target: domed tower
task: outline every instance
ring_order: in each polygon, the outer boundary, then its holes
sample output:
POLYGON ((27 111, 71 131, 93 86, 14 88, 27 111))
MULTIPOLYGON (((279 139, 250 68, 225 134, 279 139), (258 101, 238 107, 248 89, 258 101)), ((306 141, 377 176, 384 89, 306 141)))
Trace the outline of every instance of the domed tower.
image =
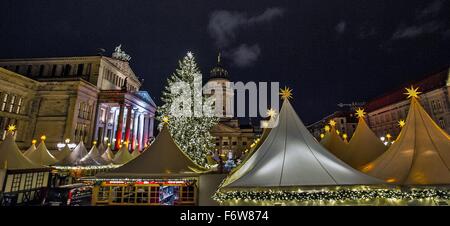
POLYGON ((222 111, 223 118, 230 118, 234 116, 233 107, 234 93, 230 83, 228 71, 222 66, 221 59, 221 55, 219 52, 217 59, 217 64, 210 72, 210 77, 206 85, 211 88, 213 94, 218 90, 223 90, 222 109, 216 109, 216 111, 222 111))

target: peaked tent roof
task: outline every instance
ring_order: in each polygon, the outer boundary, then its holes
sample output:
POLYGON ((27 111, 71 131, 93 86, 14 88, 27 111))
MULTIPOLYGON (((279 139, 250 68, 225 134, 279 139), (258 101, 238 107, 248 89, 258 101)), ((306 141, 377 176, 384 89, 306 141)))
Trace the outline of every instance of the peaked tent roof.
POLYGON ((36 147, 34 143, 32 143, 32 145, 23 153, 25 156, 29 156, 28 155, 36 150, 36 147))
POLYGON ((45 166, 37 164, 31 161, 26 157, 22 153, 15 142, 13 133, 7 131, 6 137, 0 145, 0 169, 4 169, 6 165, 6 169, 14 169, 12 170, 21 169, 39 169, 46 168, 45 166))
POLYGON ((136 148, 131 154, 133 158, 135 158, 141 154, 136 148))
POLYGON ((163 128, 149 148, 139 156, 122 166, 109 172, 97 175, 96 178, 110 178, 123 177, 132 178, 132 177, 168 176, 193 175, 205 169, 195 164, 188 156, 183 153, 173 140, 167 127, 165 124, 163 128))
POLYGON ((345 162, 354 168, 359 169, 368 163, 374 160, 386 151, 387 148, 373 132, 368 126, 364 118, 360 116, 358 124, 354 133, 348 145, 347 149, 342 156, 337 156, 345 162))
POLYGON ((98 151, 101 156, 106 150, 104 145, 103 142, 101 142, 98 147, 98 151))
POLYGON ((64 148, 60 151, 56 152, 55 155, 54 155, 57 160, 60 161, 65 158, 72 153, 71 152, 71 151, 68 145, 69 144, 65 144, 64 148))
POLYGON ((420 184, 450 184, 450 141, 447 134, 436 124, 423 108, 415 97, 412 97, 411 103, 405 125, 399 135, 396 141, 391 145, 387 151, 375 160, 364 167, 362 171, 392 183, 409 185, 420 184))
POLYGON ((284 100, 279 116, 279 123, 277 127, 273 128, 265 141, 243 166, 225 180, 222 187, 224 188, 241 187, 271 187, 316 186, 357 185, 380 184, 383 182, 364 174, 352 168, 337 158, 320 145, 309 132, 296 113, 288 100, 284 100))
POLYGON ((109 146, 107 148, 101 156, 103 159, 104 160, 108 163, 112 163, 112 162, 114 158, 114 154, 111 150, 109 146))
POLYGON ((127 147, 127 145, 122 145, 122 146, 117 153, 116 153, 114 158, 113 161, 114 164, 124 164, 128 162, 133 158, 127 147))
POLYGON ((65 166, 74 166, 79 165, 82 158, 88 154, 83 141, 80 141, 79 143, 74 149, 71 153, 71 154, 67 156, 56 164, 56 165, 65 166))
POLYGON ((43 165, 53 165, 58 161, 49 151, 46 146, 44 141, 41 141, 36 150, 30 153, 29 153, 27 157, 33 162, 43 165))
POLYGON ((98 149, 97 149, 96 145, 93 145, 91 149, 87 155, 83 157, 80 161, 80 165, 89 166, 101 165, 106 164, 104 160, 102 158, 100 154, 98 149))
POLYGON ((320 141, 320 145, 321 143, 325 148, 336 156, 340 157, 341 156, 347 151, 348 145, 348 144, 344 142, 336 132, 335 128, 333 126, 330 131, 326 133, 325 137, 320 141))

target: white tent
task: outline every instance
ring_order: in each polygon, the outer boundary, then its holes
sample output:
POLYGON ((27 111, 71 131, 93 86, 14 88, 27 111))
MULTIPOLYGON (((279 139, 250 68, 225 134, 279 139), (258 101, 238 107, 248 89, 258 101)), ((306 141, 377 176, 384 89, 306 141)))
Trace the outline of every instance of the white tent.
POLYGON ((447 134, 438 126, 422 107, 417 99, 419 93, 416 89, 412 88, 407 90, 409 95, 412 99, 405 125, 403 127, 396 141, 391 145, 387 151, 375 160, 364 167, 362 171, 391 183, 409 185, 450 184, 450 141, 447 134))
POLYGON ((104 152, 101 156, 105 162, 109 163, 113 163, 112 162, 114 158, 114 154, 111 150, 110 146, 108 145, 107 149, 104 152))
POLYGON ((131 154, 133 158, 135 158, 141 154, 138 149, 135 149, 131 154))
POLYGON ((288 100, 284 100, 282 108, 279 115, 279 123, 277 127, 273 128, 267 138, 244 165, 224 181, 221 189, 232 188, 252 188, 275 187, 293 187, 316 186, 370 185, 383 183, 381 181, 366 175, 352 168, 337 158, 318 143, 309 132, 295 112, 288 100))
POLYGON ((87 155, 87 150, 85 146, 83 141, 80 141, 79 143, 70 154, 56 164, 56 165, 63 166, 75 166, 80 165, 81 159, 85 156, 87 155))
POLYGON ((31 153, 36 150, 35 141, 37 140, 33 140, 32 145, 23 153, 26 157, 27 156, 31 153))
POLYGON ((346 152, 348 148, 348 144, 342 140, 338 134, 337 133, 334 126, 332 126, 330 131, 326 132, 325 136, 320 142, 325 148, 339 158, 346 152))
POLYGON ((87 166, 94 166, 103 165, 107 163, 102 159, 102 158, 95 144, 94 144, 88 154, 81 159, 80 161, 80 165, 87 166))
POLYGON ((106 150, 105 146, 104 146, 103 142, 101 142, 98 147, 98 151, 100 155, 104 155, 103 154, 106 150))
POLYGON ((115 155, 113 161, 114 164, 118 164, 118 165, 127 163, 128 162, 133 158, 131 154, 128 149, 128 146, 124 144, 123 144, 121 148, 119 150, 115 155))
POLYGON ((349 143, 346 151, 342 153, 342 156, 337 156, 345 162, 354 168, 360 169, 366 164, 374 160, 386 151, 387 148, 368 126, 363 116, 361 116, 355 131, 349 143))
POLYGON ((44 138, 38 146, 36 150, 28 154, 28 156, 27 156, 31 161, 41 165, 54 165, 58 160, 50 153, 45 144, 44 140, 44 138))
POLYGON ((97 178, 134 178, 138 177, 139 178, 148 177, 154 179, 163 176, 163 177, 176 176, 185 176, 194 175, 197 173, 206 170, 197 165, 182 152, 173 140, 166 125, 164 125, 163 128, 152 145, 138 157, 132 160, 120 167, 109 172, 96 175, 97 178))
POLYGON ((55 153, 55 155, 54 155, 57 160, 60 161, 65 158, 72 153, 71 152, 71 151, 68 145, 69 144, 65 144, 65 145, 62 150, 55 153))
POLYGON ((15 142, 13 133, 8 131, 4 140, 0 145, 0 169, 12 169, 16 170, 21 169, 37 169, 46 168, 45 166, 35 163, 31 161, 26 157, 22 153, 15 142))

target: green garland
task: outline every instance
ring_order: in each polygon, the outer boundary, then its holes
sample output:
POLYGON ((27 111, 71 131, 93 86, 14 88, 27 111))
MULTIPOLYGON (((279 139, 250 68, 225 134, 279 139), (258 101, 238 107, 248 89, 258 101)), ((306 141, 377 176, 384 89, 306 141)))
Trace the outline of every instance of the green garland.
POLYGON ((213 197, 213 199, 220 202, 234 200, 268 201, 345 201, 356 200, 379 199, 400 199, 407 200, 431 198, 436 199, 450 199, 450 191, 446 190, 430 189, 413 189, 406 191, 387 189, 361 190, 353 190, 345 189, 330 191, 250 191, 241 191, 217 192, 213 197))

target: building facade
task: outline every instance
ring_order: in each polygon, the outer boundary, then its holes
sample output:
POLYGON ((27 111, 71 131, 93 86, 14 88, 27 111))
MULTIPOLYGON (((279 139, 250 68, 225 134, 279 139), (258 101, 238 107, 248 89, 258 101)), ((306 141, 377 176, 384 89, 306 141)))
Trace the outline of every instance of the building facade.
POLYGON ((234 89, 231 87, 228 72, 222 65, 220 53, 217 60, 217 64, 210 72, 210 76, 206 86, 213 90, 210 94, 214 94, 217 90, 221 90, 223 96, 221 106, 216 106, 216 110, 222 113, 223 117, 221 117, 219 123, 212 129, 211 133, 215 138, 215 147, 217 152, 224 157, 231 151, 235 157, 240 157, 245 150, 260 136, 261 130, 251 125, 253 124, 246 125, 242 125, 238 119, 234 117, 234 89))
POLYGON ((404 88, 412 85, 419 88, 422 93, 419 100, 426 111, 438 125, 448 133, 450 133, 450 70, 448 67, 438 72, 428 75, 417 81, 408 83, 398 89, 386 94, 367 103, 365 107, 368 114, 368 119, 369 125, 378 136, 384 136, 388 133, 396 137, 400 131, 400 128, 398 124, 399 120, 405 120, 409 109, 410 102, 404 94, 405 90, 404 88))
POLYGON ((153 136, 154 118, 156 106, 151 97, 146 91, 140 91, 141 83, 131 68, 128 61, 130 57, 118 45, 112 57, 100 56, 16 59, 0 59, 0 138, 3 138, 8 124, 16 124, 18 128, 16 140, 20 148, 25 148, 30 144, 32 139, 36 139, 43 135, 47 136, 46 143, 50 149, 56 149, 56 144, 61 143, 67 138, 76 143, 82 140, 89 146, 95 140, 107 143, 113 143, 112 147, 118 149, 123 142, 127 143, 130 149, 143 149, 153 136))

